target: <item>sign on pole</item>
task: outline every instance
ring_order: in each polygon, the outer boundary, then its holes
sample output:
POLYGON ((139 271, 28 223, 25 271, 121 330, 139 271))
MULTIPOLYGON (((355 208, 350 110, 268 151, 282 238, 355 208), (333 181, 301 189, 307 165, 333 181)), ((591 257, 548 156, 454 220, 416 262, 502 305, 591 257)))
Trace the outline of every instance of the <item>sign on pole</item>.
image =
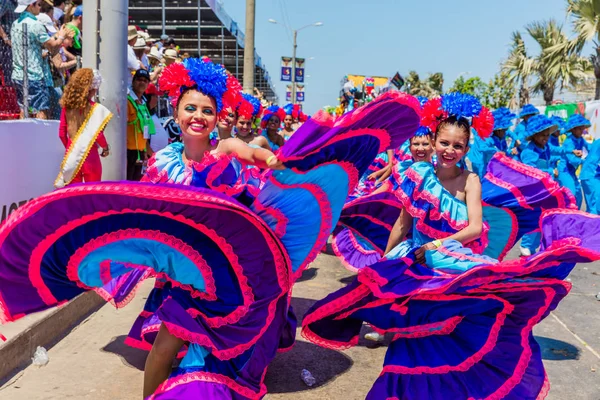
POLYGON ((298 83, 304 83, 305 69, 305 59, 303 58, 296 58, 296 66, 295 73, 296 77, 295 81, 298 83))
POLYGON ((304 102, 305 100, 305 93, 304 89, 305 85, 297 85, 296 88, 297 88, 296 93, 296 101, 299 102, 304 102))
POLYGON ((290 57, 281 57, 281 81, 291 82, 292 80, 292 58, 290 57))

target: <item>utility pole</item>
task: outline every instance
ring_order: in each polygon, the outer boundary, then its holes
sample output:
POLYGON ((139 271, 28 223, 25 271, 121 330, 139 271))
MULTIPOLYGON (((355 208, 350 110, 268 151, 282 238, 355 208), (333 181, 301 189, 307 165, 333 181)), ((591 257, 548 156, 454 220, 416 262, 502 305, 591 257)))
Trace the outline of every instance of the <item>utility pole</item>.
POLYGON ((165 22, 166 17, 165 12, 166 14, 165 5, 165 0, 162 0, 162 35, 165 35, 166 31, 166 20, 165 22))
POLYGON ((202 57, 201 48, 201 24, 202 26, 201 19, 201 10, 202 0, 198 0, 198 9, 197 13, 198 25, 197 29, 198 43, 198 58, 202 57))
POLYGON ((255 38, 255 0, 246 0, 246 12, 244 58, 244 68, 243 83, 244 93, 253 94, 254 84, 254 80, 255 62, 254 58, 255 38))
POLYGON ((296 104, 296 62, 297 40, 297 30, 293 30, 293 45, 292 66, 292 90, 291 94, 292 98, 292 104, 296 104))
POLYGON ((113 117, 104 131, 111 148, 110 156, 103 160, 103 180, 124 180, 126 176, 126 139, 127 117, 127 85, 128 81, 127 50, 128 2, 124 1, 92 0, 86 3, 86 10, 84 14, 83 35, 83 66, 87 68, 98 69, 103 77, 103 82, 99 91, 99 101, 113 113, 113 117))

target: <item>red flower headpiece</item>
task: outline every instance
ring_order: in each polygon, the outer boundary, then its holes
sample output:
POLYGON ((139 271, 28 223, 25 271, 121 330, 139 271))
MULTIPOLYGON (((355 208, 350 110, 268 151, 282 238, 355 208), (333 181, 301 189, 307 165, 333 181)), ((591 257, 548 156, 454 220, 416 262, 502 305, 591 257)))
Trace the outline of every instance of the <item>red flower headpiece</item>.
POLYGON ((182 63, 175 63, 164 69, 158 81, 160 90, 167 93, 174 103, 178 98, 182 87, 192 87, 196 84, 189 76, 187 68, 182 63))
POLYGON ((442 99, 439 97, 428 100, 423 106, 422 111, 421 125, 430 128, 432 132, 436 132, 438 125, 445 119, 449 117, 442 108, 442 99))
POLYGON ((249 120, 253 119, 254 107, 249 101, 242 97, 242 98, 237 108, 237 113, 239 118, 243 118, 249 120))
POLYGON ((493 133, 494 125, 494 116, 487 107, 483 107, 480 113, 472 118, 472 128, 476 131, 480 138, 485 139, 489 137, 493 133))
POLYGON ((228 109, 235 111, 242 99, 242 87, 238 80, 232 74, 228 73, 227 80, 227 90, 223 96, 223 107, 219 115, 220 118, 226 118, 228 113, 228 109))

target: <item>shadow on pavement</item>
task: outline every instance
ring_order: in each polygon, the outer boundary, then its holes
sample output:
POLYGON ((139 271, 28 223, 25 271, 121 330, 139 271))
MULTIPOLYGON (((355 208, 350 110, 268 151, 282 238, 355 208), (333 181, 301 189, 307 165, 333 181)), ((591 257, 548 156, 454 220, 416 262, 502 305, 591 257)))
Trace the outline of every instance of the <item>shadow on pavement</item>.
POLYGON ((291 305, 296 316, 298 321, 298 326, 300 326, 304 316, 313 304, 316 303, 316 300, 296 297, 293 297, 291 301, 291 305))
POLYGON ((544 360, 560 361, 565 360, 576 360, 580 358, 580 349, 569 343, 558 340, 545 337, 536 336, 535 338, 538 342, 541 348, 542 358, 544 360))
POLYGON ((332 247, 331 243, 327 243, 327 244, 323 250, 322 249, 321 253, 324 254, 332 256, 335 256, 335 254, 332 247))
POLYGON ((339 282, 347 285, 351 283, 355 280, 356 276, 357 275, 350 275, 352 276, 345 277, 338 280, 339 282))
POLYGON ((303 282, 313 280, 317 275, 319 268, 318 268, 313 267, 308 269, 304 270, 301 276, 296 282, 303 282))
POLYGON ((310 343, 301 341, 297 341, 292 350, 286 353, 279 354, 269 366, 265 381, 269 393, 289 393, 305 391, 325 385, 330 381, 350 369, 353 364, 352 360, 343 354, 334 350, 326 349, 310 343), (316 380, 315 385, 311 387, 307 386, 301 379, 301 372, 304 368, 310 371, 316 380))
POLYGON ((145 362, 148 354, 148 352, 138 349, 133 348, 125 344, 124 342, 127 337, 125 334, 112 339, 111 342, 101 349, 102 351, 115 354, 120 357, 123 363, 127 366, 143 371, 145 366, 145 362))

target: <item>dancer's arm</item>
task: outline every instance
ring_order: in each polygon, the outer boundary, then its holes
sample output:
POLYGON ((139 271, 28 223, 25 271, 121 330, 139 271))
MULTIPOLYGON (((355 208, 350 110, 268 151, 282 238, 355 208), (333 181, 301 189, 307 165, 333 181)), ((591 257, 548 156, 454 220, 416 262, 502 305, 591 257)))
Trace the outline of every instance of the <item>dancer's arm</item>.
POLYGON ((403 209, 400 215, 396 221, 393 227, 389 238, 384 255, 388 253, 395 247, 404 240, 410 229, 412 225, 413 218, 407 211, 403 209))
POLYGON ((283 165, 271 151, 261 148, 254 148, 249 146, 239 139, 235 138, 219 141, 219 150, 227 154, 235 154, 239 160, 258 167, 264 169, 268 168, 281 170, 286 168, 283 165))

